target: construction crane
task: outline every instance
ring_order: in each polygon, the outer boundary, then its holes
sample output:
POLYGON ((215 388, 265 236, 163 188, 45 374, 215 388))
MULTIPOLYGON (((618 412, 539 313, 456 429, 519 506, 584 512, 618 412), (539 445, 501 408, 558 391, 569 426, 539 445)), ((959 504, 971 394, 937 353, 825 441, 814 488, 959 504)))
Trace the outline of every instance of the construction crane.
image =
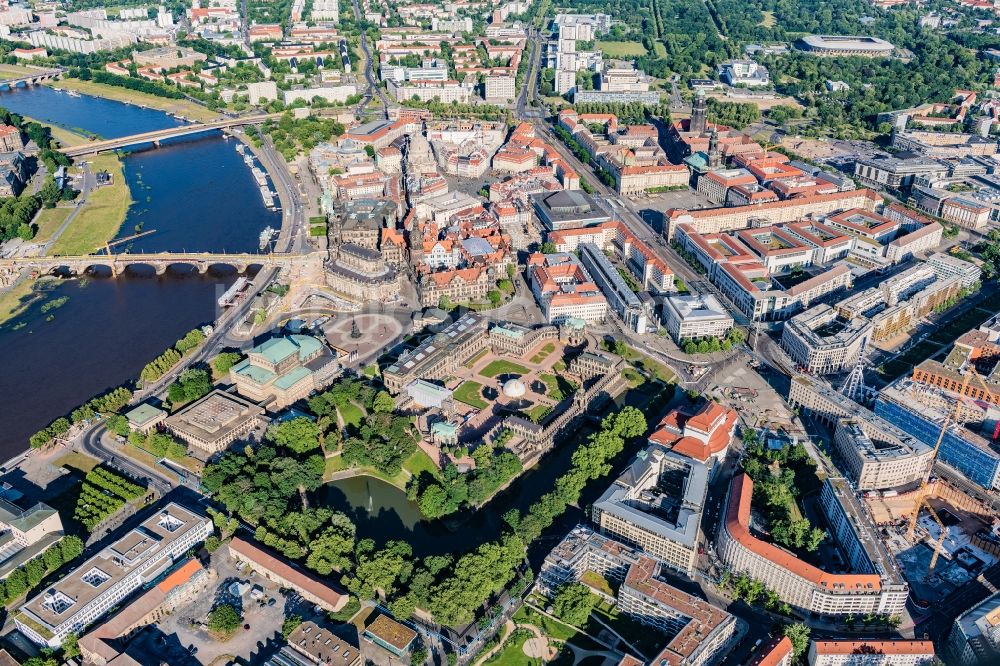
POLYGON ((907 534, 908 541, 913 542, 917 522, 921 509, 925 507, 941 529, 941 535, 936 544, 928 572, 934 569, 949 531, 927 500, 926 493, 930 474, 939 452, 945 434, 949 425, 953 422, 958 422, 958 417, 961 407, 961 401, 969 385, 971 378, 975 377, 985 392, 988 401, 994 404, 998 404, 996 396, 970 362, 966 368, 966 372, 953 409, 945 417, 933 449, 930 463, 917 492, 907 534))

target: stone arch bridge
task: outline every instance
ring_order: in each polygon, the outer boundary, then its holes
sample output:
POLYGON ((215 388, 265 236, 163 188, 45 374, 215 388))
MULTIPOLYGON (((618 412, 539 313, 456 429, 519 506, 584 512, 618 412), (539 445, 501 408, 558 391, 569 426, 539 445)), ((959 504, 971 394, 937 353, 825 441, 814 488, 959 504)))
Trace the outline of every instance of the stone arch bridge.
MULTIPOLYGON (((8 78, 0 79, 0 89, 6 88, 11 89, 16 87, 20 84, 24 84, 28 86, 33 86, 41 83, 45 81, 57 79, 61 77, 65 70, 61 68, 53 69, 38 69, 28 74, 8 78)), ((37 68, 30 68, 34 70, 37 68)))
POLYGON ((145 266, 153 269, 157 275, 163 275, 172 266, 189 266, 203 274, 213 266, 228 266, 243 274, 253 266, 289 269, 294 276, 321 275, 325 252, 312 252, 303 254, 199 253, 135 253, 50 257, 32 257, 0 259, 0 288, 9 287, 23 271, 28 270, 40 275, 59 273, 83 274, 93 269, 104 268, 110 270, 112 276, 119 276, 130 267, 145 266))

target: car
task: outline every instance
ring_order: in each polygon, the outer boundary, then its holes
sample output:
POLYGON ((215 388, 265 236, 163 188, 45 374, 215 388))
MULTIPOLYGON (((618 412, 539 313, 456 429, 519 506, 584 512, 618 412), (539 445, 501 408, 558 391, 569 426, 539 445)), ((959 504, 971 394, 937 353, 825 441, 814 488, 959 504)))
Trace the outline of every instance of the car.
POLYGON ((276 599, 274 598, 270 598, 267 603, 268 608, 269 607, 274 607, 276 604, 276 599))

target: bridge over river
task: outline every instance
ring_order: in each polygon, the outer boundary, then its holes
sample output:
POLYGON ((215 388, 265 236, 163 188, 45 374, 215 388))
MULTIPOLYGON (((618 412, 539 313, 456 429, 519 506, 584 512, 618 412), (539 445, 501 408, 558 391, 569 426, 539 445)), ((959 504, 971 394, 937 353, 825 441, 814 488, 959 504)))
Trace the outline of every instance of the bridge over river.
POLYGON ((204 123, 193 123, 181 126, 110 139, 95 141, 64 149, 60 151, 72 158, 94 154, 146 143, 156 143, 168 139, 196 134, 204 132, 254 124, 279 118, 281 114, 261 114, 257 115, 226 119, 204 123))
POLYGON ((203 274, 213 266, 228 266, 243 274, 253 266, 288 269, 297 275, 309 274, 314 275, 321 274, 326 252, 309 252, 301 254, 272 253, 268 254, 234 253, 186 253, 162 252, 158 253, 133 253, 46 257, 24 257, 0 259, 0 289, 10 286, 24 270, 30 270, 40 275, 58 273, 83 274, 93 269, 107 268, 115 278, 132 266, 144 266, 152 268, 158 275, 162 275, 172 266, 189 266, 203 274))

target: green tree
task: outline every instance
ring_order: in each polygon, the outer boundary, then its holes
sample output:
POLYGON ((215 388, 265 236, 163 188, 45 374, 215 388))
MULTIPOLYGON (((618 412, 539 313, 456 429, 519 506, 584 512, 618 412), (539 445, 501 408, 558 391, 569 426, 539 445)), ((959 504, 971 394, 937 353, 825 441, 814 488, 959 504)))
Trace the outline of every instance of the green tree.
POLYGON ((43 207, 48 208, 54 208, 56 204, 62 199, 62 193, 53 176, 49 175, 45 179, 38 193, 38 196, 42 203, 43 207))
POLYGON ((573 582, 564 585, 557 590, 552 603, 554 614, 562 620, 575 626, 581 626, 585 625, 590 616, 596 601, 596 597, 585 584, 573 582))
POLYGON ((230 604, 221 604, 213 609, 209 614, 207 620, 207 627, 209 631, 223 637, 228 636, 235 632, 239 627, 242 620, 240 615, 236 608, 230 604))
POLYGON ((783 632, 785 636, 789 638, 792 643, 794 656, 798 659, 808 650, 810 639, 810 628, 806 625, 802 623, 794 623, 785 626, 783 632))
POLYGON ((222 543, 219 537, 215 535, 209 535, 205 540, 205 548, 209 553, 213 553, 221 547, 222 543))
POLYGON ((282 625, 282 636, 287 639, 290 634, 301 624, 303 620, 301 616, 292 614, 284 619, 282 625))
POLYGON ((321 431, 318 425, 307 417, 298 417, 267 428, 266 438, 297 453, 306 453, 319 448, 321 431))
POLYGON ((539 251, 543 254, 554 254, 558 252, 557 246, 552 242, 546 240, 541 246, 539 251))
POLYGON ((81 653, 78 644, 78 635, 71 633, 67 635, 62 644, 62 655, 64 659, 72 659, 78 657, 81 653))
POLYGON ((375 396, 373 403, 373 410, 377 413, 391 413, 395 408, 395 401, 387 391, 379 391, 375 396))
POLYGON ((236 352, 222 352, 212 359, 212 365, 217 374, 222 375, 226 374, 235 365, 242 359, 242 355, 236 352))

